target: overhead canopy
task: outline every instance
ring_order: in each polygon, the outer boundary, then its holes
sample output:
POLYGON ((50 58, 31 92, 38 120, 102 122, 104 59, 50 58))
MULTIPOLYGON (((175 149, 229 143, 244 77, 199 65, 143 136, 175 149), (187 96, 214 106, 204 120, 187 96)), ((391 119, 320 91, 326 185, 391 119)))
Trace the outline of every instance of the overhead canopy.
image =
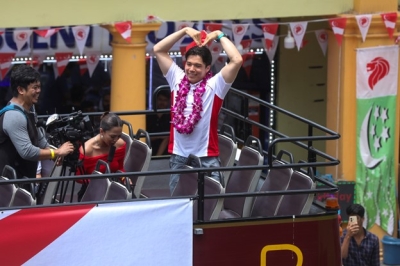
POLYGON ((153 15, 165 21, 175 21, 188 20, 192 21, 211 20, 238 19, 315 16, 338 14, 347 12, 353 8, 353 0, 322 1, 318 0, 269 0, 265 1, 253 0, 224 0, 216 1, 212 0, 192 1, 172 0, 168 1, 152 0, 148 1, 102 0, 72 0, 68 1, 52 0, 39 0, 37 1, 24 1, 23 5, 20 1, 8 1, 1 6, 0 28, 19 27, 34 27, 76 25, 86 25, 104 23, 112 23, 117 21, 130 20, 134 22, 142 22, 149 15, 153 15))

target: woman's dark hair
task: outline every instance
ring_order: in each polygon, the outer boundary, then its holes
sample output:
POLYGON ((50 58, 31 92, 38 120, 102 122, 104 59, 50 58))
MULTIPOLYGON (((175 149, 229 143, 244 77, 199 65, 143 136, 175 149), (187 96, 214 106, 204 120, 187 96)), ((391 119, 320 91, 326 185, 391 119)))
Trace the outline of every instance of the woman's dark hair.
POLYGON ((365 210, 363 206, 359 204, 353 204, 349 206, 348 206, 346 210, 347 215, 357 215, 363 218, 365 213, 365 210))
POLYGON ((206 67, 212 64, 212 56, 210 51, 207 47, 203 46, 202 47, 196 46, 194 46, 186 52, 185 56, 186 60, 187 60, 189 56, 196 55, 200 56, 205 64, 206 67))
POLYGON ((107 131, 115 127, 122 127, 123 125, 122 121, 119 116, 113 113, 106 112, 101 116, 100 127, 102 129, 104 130, 102 131, 107 131))
POLYGON ((12 68, 10 80, 12 94, 13 98, 18 96, 18 87, 21 87, 25 89, 32 83, 41 81, 40 80, 40 73, 30 66, 24 64, 18 65, 17 65, 12 68))

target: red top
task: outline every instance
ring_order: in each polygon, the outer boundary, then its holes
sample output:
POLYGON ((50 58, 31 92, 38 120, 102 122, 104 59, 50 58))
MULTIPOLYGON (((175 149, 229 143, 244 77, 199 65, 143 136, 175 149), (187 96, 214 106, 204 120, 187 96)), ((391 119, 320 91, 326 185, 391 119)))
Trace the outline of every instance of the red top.
MULTIPOLYGON (((81 173, 80 169, 78 168, 75 175, 92 174, 95 169, 98 160, 102 160, 106 162, 108 158, 108 154, 109 153, 91 157, 84 156, 80 150, 79 159, 79 160, 83 160, 83 167, 84 173, 81 173)), ((125 155, 126 147, 126 142, 125 144, 115 150, 114 159, 110 162, 108 162, 110 169, 112 173, 116 172, 118 170, 125 172, 123 165, 125 155)), ((104 165, 100 165, 100 169, 99 170, 100 172, 105 173, 106 169, 104 165)))

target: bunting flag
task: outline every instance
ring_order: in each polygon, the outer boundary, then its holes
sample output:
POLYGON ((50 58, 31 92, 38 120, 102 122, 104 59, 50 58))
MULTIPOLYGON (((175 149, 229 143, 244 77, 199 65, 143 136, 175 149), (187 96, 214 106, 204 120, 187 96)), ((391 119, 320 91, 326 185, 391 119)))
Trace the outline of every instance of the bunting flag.
POLYGON ((263 44, 267 55, 270 61, 271 64, 274 59, 275 55, 279 42, 279 37, 277 36, 275 36, 272 43, 270 48, 268 50, 267 47, 267 41, 265 38, 263 44))
POLYGON ((251 70, 254 56, 254 52, 249 52, 247 53, 242 55, 242 57, 243 61, 242 66, 244 69, 247 75, 247 77, 250 77, 251 70))
POLYGON ((371 228, 375 223, 390 235, 394 234, 395 223, 397 222, 396 205, 396 171, 398 163, 396 159, 395 145, 397 113, 396 111, 398 83, 398 52, 399 48, 396 44, 390 46, 374 47, 357 49, 356 60, 356 95, 357 101, 356 158, 356 177, 355 198, 356 202, 364 206, 366 210, 365 216, 366 229, 371 228))
POLYGON ((156 22, 161 20, 156 16, 152 15, 148 15, 145 19, 146 24, 147 23, 152 22, 156 22))
POLYGON ((20 51, 24 45, 28 42, 32 32, 32 30, 24 29, 22 30, 14 30, 13 33, 13 37, 17 47, 17 51, 20 51))
POLYGON ((222 47, 220 43, 216 42, 212 42, 209 48, 211 52, 212 57, 212 61, 211 65, 215 65, 214 64, 220 55, 222 51, 222 47))
POLYGON ((55 53, 56 64, 57 68, 57 77, 62 75, 66 67, 69 62, 69 60, 72 56, 73 53, 72 52, 69 52, 65 53, 55 53))
POLYGON ((202 28, 208 32, 208 33, 211 32, 218 30, 221 30, 223 25, 222 23, 204 23, 204 28, 202 28))
POLYGON ((32 58, 31 65, 34 69, 39 70, 39 69, 43 62, 46 57, 46 54, 44 53, 34 53, 33 55, 32 53, 32 58))
POLYGON ((242 46, 242 50, 244 54, 245 53, 249 52, 251 47, 252 41, 252 39, 245 39, 247 40, 242 40, 240 44, 242 46))
POLYGON ((328 45, 328 34, 326 30, 316 30, 315 32, 317 40, 319 44, 324 55, 325 57, 328 45))
POLYGON ((347 18, 343 17, 344 18, 339 18, 329 19, 329 24, 331 27, 336 38, 338 45, 341 46, 343 36, 344 32, 346 26, 347 18))
POLYGON ((15 56, 15 53, 0 53, 0 63, 1 79, 3 80, 7 74, 10 68, 11 64, 12 61, 15 56))
POLYGON ((48 38, 52 36, 52 35, 56 33, 61 29, 59 28, 53 28, 49 29, 38 29, 34 30, 35 33, 40 36, 44 38, 48 38))
POLYGON ((366 37, 371 24, 372 19, 372 15, 356 15, 355 18, 357 22, 362 38, 363 42, 365 42, 366 37))
POLYGON ((302 22, 294 22, 289 24, 291 29, 291 31, 295 40, 296 45, 299 51, 302 45, 302 43, 304 36, 306 32, 308 22, 304 21, 302 22))
POLYGON ((266 50, 270 50, 272 46, 273 41, 277 31, 279 24, 276 24, 269 23, 265 24, 261 24, 261 25, 263 32, 266 46, 266 50))
POLYGON ((305 47, 308 43, 308 40, 304 39, 303 38, 301 45, 300 49, 301 47, 301 49, 305 47))
POLYGON ((186 51, 186 46, 180 46, 180 50, 182 57, 182 65, 184 68, 185 64, 185 60, 186 61, 185 57, 186 51))
POLYGON ((81 56, 83 55, 83 51, 86 44, 87 39, 89 34, 90 28, 89 26, 74 26, 76 27, 72 27, 72 31, 75 38, 76 43, 81 56))
POLYGON ((94 71, 98 64, 100 59, 101 53, 100 51, 92 51, 86 54, 87 58, 86 59, 87 67, 89 71, 89 76, 92 77, 94 71))
POLYGON ((88 68, 86 61, 86 59, 79 59, 78 63, 80 71, 80 75, 82 76, 87 72, 88 68))
POLYGON ((124 39, 129 43, 131 43, 131 36, 132 22, 130 21, 126 21, 124 22, 118 22, 114 24, 115 29, 119 32, 124 39))
POLYGON ((5 32, 5 28, 0 28, 0 35, 1 35, 5 32))
POLYGON ((393 33, 396 25, 397 17, 397 12, 394 12, 390 13, 385 13, 381 14, 381 17, 383 21, 388 32, 390 38, 393 38, 393 33))
POLYGON ((234 40, 235 45, 238 46, 239 46, 245 34, 246 33, 249 26, 249 24, 232 24, 232 29, 234 40))
MULTIPOLYGON (((181 30, 182 29, 186 27, 192 28, 194 26, 194 22, 186 21, 179 21, 175 22, 175 31, 181 30)), ((176 42, 176 45, 180 46, 182 42, 185 38, 188 38, 185 36, 180 39, 180 40, 176 42)))
POLYGON ((226 64, 227 60, 227 56, 222 56, 220 55, 217 59, 214 64, 215 72, 216 73, 218 73, 226 64))

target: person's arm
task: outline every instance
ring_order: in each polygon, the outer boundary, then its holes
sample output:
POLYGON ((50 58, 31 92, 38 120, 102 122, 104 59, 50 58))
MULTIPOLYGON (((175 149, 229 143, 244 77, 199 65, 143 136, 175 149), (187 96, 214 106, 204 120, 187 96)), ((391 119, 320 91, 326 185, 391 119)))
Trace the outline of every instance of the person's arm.
MULTIPOLYGON (((241 55, 234 44, 226 37, 221 37, 219 40, 229 59, 229 63, 221 69, 221 73, 226 83, 233 83, 242 65, 243 60, 241 55)), ((218 39, 223 33, 222 31, 218 30, 212 32, 208 34, 202 45, 206 45, 209 42, 218 39)))
POLYGON ((190 27, 186 27, 173 33, 163 39, 156 44, 153 48, 154 53, 156 57, 158 64, 163 74, 166 75, 173 62, 172 58, 168 54, 169 50, 173 47, 174 44, 187 34, 198 44, 196 45, 201 45, 201 37, 200 32, 190 27))
POLYGON ((351 239, 359 230, 359 228, 358 224, 348 224, 347 226, 347 230, 346 234, 342 237, 341 249, 342 259, 346 259, 348 256, 348 250, 351 239))
POLYGON ((166 136, 161 138, 163 138, 163 139, 159 146, 158 150, 156 154, 156 156, 158 156, 163 155, 165 150, 166 150, 167 146, 168 146, 169 138, 170 137, 166 136))

